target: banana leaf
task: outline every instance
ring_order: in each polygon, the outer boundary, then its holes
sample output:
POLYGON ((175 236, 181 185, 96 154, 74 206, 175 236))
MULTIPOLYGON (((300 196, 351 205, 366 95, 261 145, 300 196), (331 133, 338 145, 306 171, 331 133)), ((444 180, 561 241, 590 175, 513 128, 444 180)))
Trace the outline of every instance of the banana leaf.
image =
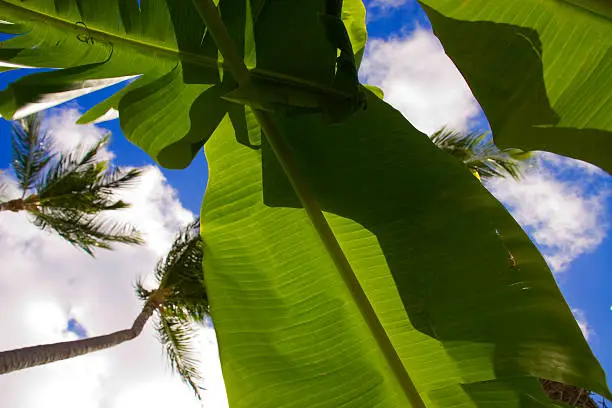
POLYGON ((0 93, 0 114, 13 118, 125 80, 129 84, 85 114, 82 122, 97 120, 112 108, 118 109, 124 134, 165 167, 185 167, 204 143, 211 173, 202 209, 201 227, 205 245, 205 278, 218 338, 225 382, 231 407, 408 407, 406 384, 393 369, 341 277, 290 185, 254 115, 254 109, 266 110, 278 125, 355 272, 391 344, 397 362, 412 380, 426 407, 551 407, 553 403, 543 394, 538 377, 572 384, 609 396, 604 373, 589 348, 541 255, 505 209, 456 161, 440 151, 396 111, 355 81, 366 39, 364 6, 359 0, 327 1, 220 0, 219 13, 254 80, 246 87, 238 86, 194 6, 188 0, 0 0, 1 32, 15 35, 0 46, 0 62, 54 69, 24 77, 0 93))
POLYGON ((544 150, 586 161, 612 173, 612 36, 612 3, 604 0, 554 0, 546 1, 524 0, 475 0, 467 1, 445 0, 421 0, 436 35, 465 78, 483 109, 491 125, 495 142, 500 148, 513 147, 528 150, 544 150))

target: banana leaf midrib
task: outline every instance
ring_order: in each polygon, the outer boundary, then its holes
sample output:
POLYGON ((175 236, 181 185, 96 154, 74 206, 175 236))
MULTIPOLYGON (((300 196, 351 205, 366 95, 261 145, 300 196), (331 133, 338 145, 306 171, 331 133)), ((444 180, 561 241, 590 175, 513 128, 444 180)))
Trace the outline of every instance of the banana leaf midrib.
MULTIPOLYGON (((187 52, 153 43, 142 41, 103 30, 92 25, 87 25, 87 30, 95 36, 109 40, 108 42, 124 43, 129 47, 156 52, 167 56, 171 59, 177 59, 215 70, 220 66, 229 73, 225 64, 214 58, 187 52)), ((327 95, 337 99, 343 99, 350 100, 354 95, 323 84, 294 77, 290 75, 254 68, 251 72, 254 77, 263 81, 275 83, 295 88, 299 88, 312 93, 327 95)), ((76 23, 57 16, 51 15, 3 0, 0 0, 0 10, 9 9, 13 15, 20 14, 33 20, 41 20, 65 30, 74 28, 76 23)))

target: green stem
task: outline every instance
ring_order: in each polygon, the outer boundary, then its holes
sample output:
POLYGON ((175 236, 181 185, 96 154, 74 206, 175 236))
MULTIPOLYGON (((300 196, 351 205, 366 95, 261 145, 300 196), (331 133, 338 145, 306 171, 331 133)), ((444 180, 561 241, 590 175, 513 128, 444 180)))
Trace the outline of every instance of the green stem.
MULTIPOLYGON (((279 161, 293 188, 346 285, 384 356, 408 400, 413 408, 427 408, 416 388, 357 278, 307 182, 302 175, 289 145, 282 135, 270 112, 253 109, 255 115, 275 155, 279 161)), ((230 71, 240 86, 247 86, 250 81, 250 73, 235 46, 212 0, 192 0, 212 36, 230 71)))

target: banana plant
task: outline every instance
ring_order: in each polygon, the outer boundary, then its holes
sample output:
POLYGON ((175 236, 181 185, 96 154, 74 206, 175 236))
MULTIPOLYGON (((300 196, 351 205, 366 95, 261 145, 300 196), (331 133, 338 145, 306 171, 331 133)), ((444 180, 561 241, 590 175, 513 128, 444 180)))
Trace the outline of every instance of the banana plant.
POLYGON ((0 47, 0 58, 6 65, 57 68, 18 79, 0 94, 0 114, 12 118, 127 79, 129 84, 85 113, 81 122, 93 121, 116 108, 124 134, 165 167, 184 168, 203 145, 209 165, 209 180, 201 212, 206 287, 219 343, 222 368, 231 407, 534 407, 555 406, 542 389, 539 378, 561 382, 610 396, 603 371, 589 348, 541 255, 511 216, 457 160, 440 150, 370 87, 358 83, 357 72, 366 42, 365 9, 360 0, 315 0, 296 2, 265 0, 0 0, 1 32, 16 34, 0 47))

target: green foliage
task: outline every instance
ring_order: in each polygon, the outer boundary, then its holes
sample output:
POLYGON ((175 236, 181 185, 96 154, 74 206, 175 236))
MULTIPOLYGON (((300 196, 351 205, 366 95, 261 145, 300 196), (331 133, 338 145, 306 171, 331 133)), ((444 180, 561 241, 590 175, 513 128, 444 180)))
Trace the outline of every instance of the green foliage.
MULTIPOLYGON (((0 16, 14 24, 0 24, 0 32, 20 34, 1 43, 0 60, 23 65, 64 69, 35 74, 14 82, 0 94, 0 115, 10 118, 26 109, 32 111, 138 76, 126 87, 85 113, 82 122, 95 120, 113 107, 119 110, 122 129, 126 136, 166 167, 181 168, 187 165, 226 114, 242 121, 248 120, 245 108, 230 103, 220 97, 238 88, 230 73, 219 69, 218 51, 190 0, 109 1, 0 0, 0 16), (36 106, 41 99, 46 104, 36 106)), ((326 15, 327 0, 312 0, 304 11, 285 2, 259 2, 253 7, 256 19, 243 0, 227 0, 220 3, 221 14, 245 58, 258 66, 252 71, 257 84, 259 103, 279 110, 328 110, 332 116, 359 106, 360 93, 335 83, 336 49, 331 43, 320 15, 326 15), (284 56, 300 43, 300 53, 288 59, 284 56), (274 45, 255 49, 255 42, 274 45)), ((346 0, 341 14, 354 51, 361 56, 365 45, 365 10, 360 0, 346 0)), ((344 64, 343 75, 355 69, 344 64)), ((346 39, 335 41, 345 49, 346 39)))
POLYGON ((202 259, 203 243, 199 233, 199 220, 196 220, 180 232, 167 255, 157 265, 155 271, 155 278, 158 284, 157 290, 147 291, 139 281, 136 286, 137 293, 142 300, 146 302, 155 292, 164 291, 164 301, 158 309, 158 318, 156 324, 156 332, 171 366, 179 375, 184 382, 190 386, 199 399, 202 379, 197 370, 199 362, 193 355, 192 341, 194 336, 194 323, 202 322, 209 315, 209 307, 208 298, 203 280, 202 259))
POLYGON ((36 187, 37 203, 47 209, 52 209, 62 211, 72 211, 87 214, 94 214, 102 211, 125 208, 129 205, 123 201, 115 199, 113 195, 117 190, 131 186, 136 179, 141 175, 142 171, 138 169, 124 171, 118 168, 108 169, 109 161, 99 161, 99 150, 109 142, 108 136, 101 139, 94 145, 85 151, 60 154, 58 159, 51 164, 36 187))
MULTIPOLYGON (((89 121, 116 106, 124 133, 159 162, 170 167, 184 167, 204 143, 210 167, 210 178, 201 214, 207 298, 200 297, 205 314, 210 299, 231 407, 387 407, 408 406, 406 387, 371 328, 381 324, 402 369, 409 374, 427 407, 550 407, 537 378, 546 378, 583 387, 609 396, 604 373, 591 352, 541 255, 508 213, 457 160, 439 150, 396 111, 353 80, 366 42, 364 5, 358 0, 333 1, 315 0, 301 2, 220 0, 218 12, 238 53, 221 58, 210 31, 199 19, 197 9, 187 0, 102 1, 98 0, 0 0, 3 18, 18 24, 1 30, 22 34, 2 44, 0 59, 16 64, 65 68, 20 79, 0 95, 0 113, 10 116, 41 99, 66 98, 65 91, 88 90, 139 74, 139 78, 85 115, 89 121), (338 265, 345 254, 368 299, 352 296, 338 265), (298 199, 285 172, 289 164, 304 180, 290 179, 296 189, 312 189, 311 201, 298 199), (320 205, 332 230, 331 238, 314 229, 308 214, 321 217, 320 205), (270 130, 276 128, 290 146, 272 152, 270 130), (251 70, 238 81, 228 69, 244 63, 251 70), (340 248, 329 251, 329 243, 337 240, 340 248)), ((490 90, 466 74, 489 116, 498 140, 500 123, 520 136, 548 131, 545 106, 537 70, 520 71, 522 41, 516 54, 506 47, 472 49, 520 77, 521 81, 501 80, 492 69, 490 90), (521 104, 525 95, 532 98, 532 104, 521 104), (504 59, 490 58, 502 49, 504 59)), ((180 317, 192 312, 178 304, 160 326, 168 354, 179 372, 193 374, 179 361, 189 336, 181 336, 180 317)), ((445 45, 465 41, 464 54, 490 37, 472 30, 464 37, 451 30, 455 39, 442 38, 445 45)), ((503 26, 500 36, 509 47, 531 33, 503 26)), ((185 281, 160 274, 160 287, 175 288, 185 281)), ((462 9, 469 9, 474 2, 431 1, 462 9)), ((204 287, 199 280, 184 285, 195 288, 195 298, 204 287)), ((433 9, 428 9, 435 26, 441 26, 433 9)), ((513 0, 512 4, 537 3, 530 0, 513 0)), ((497 165, 482 168, 492 173, 499 170, 497 165)), ((530 53, 539 48, 533 41, 530 53)))
POLYGON ((109 161, 99 161, 99 152, 109 141, 108 135, 86 150, 57 155, 52 153, 52 147, 45 132, 41 127, 41 117, 31 116, 16 123, 13 128, 13 169, 22 191, 23 207, 33 218, 34 224, 42 229, 54 231, 69 242, 92 255, 95 248, 111 249, 111 243, 138 244, 142 242, 137 231, 129 225, 105 217, 104 212, 128 207, 128 204, 115 198, 116 192, 131 185, 141 174, 141 170, 133 169, 125 171, 118 168, 108 169, 109 161))
POLYGON ((528 159, 530 154, 517 149, 498 149, 493 142, 487 133, 471 133, 463 134, 459 132, 442 129, 430 136, 432 140, 439 148, 455 157, 459 160, 476 175, 480 178, 486 179, 494 177, 501 177, 510 176, 516 179, 520 178, 523 164, 521 161, 528 159))
POLYGON ((138 237, 137 232, 134 228, 126 224, 121 224, 114 221, 97 219, 74 213, 70 211, 66 211, 51 209, 42 208, 36 211, 31 212, 34 217, 34 224, 44 230, 52 230, 72 244, 82 249, 88 254, 93 256, 95 248, 107 249, 111 249, 111 243, 136 244, 142 243, 142 240, 138 237))
POLYGON ((50 161, 52 157, 48 139, 46 133, 40 129, 41 121, 39 115, 32 115, 19 121, 18 124, 13 125, 13 135, 12 142, 14 162, 12 166, 23 193, 22 199, 31 187, 32 188, 41 176, 41 173, 50 161))
POLYGON ((208 297, 204 285, 202 267, 202 261, 203 243, 199 233, 200 222, 198 218, 182 231, 174 242, 172 247, 163 260, 158 263, 155 272, 155 276, 160 288, 167 288, 172 290, 166 300, 166 308, 172 308, 175 303, 181 307, 176 313, 182 313, 197 321, 203 320, 208 315, 209 309, 208 297))
POLYGON ((130 186, 135 179, 140 176, 142 170, 134 169, 126 171, 117 168, 109 170, 107 161, 98 161, 98 153, 103 146, 109 142, 106 136, 85 152, 61 154, 57 160, 52 162, 44 175, 36 185, 36 193, 26 200, 35 203, 35 208, 29 211, 36 225, 43 229, 51 229, 72 244, 92 255, 95 248, 111 249, 110 243, 139 244, 143 242, 135 229, 127 224, 121 223, 105 217, 101 213, 105 211, 126 208, 129 204, 115 198, 114 194, 119 190, 130 186))
POLYGON ((198 366, 201 362, 193 357, 194 350, 191 344, 193 340, 194 331, 189 322, 186 322, 175 316, 169 315, 170 316, 163 315, 157 320, 156 329, 159 340, 163 345, 165 354, 169 361, 172 368, 180 377, 193 391, 197 398, 201 399, 200 391, 202 388, 199 384, 202 380, 198 370, 198 366))
MULTIPOLYGON (((277 119, 357 276, 399 355, 428 407, 487 406, 490 399, 503 401, 503 407, 546 406, 533 400, 538 394, 537 377, 552 378, 607 392, 604 376, 586 344, 542 257, 504 208, 453 158, 438 149, 391 107, 371 95, 367 110, 337 125, 327 124, 319 114, 277 119)), ((204 262, 230 404, 234 407, 251 406, 406 406, 405 400, 340 277, 266 142, 259 151, 236 143, 231 121, 225 120, 206 146, 210 179, 202 209, 203 238, 206 242, 204 262)))
POLYGON ((609 96, 612 92, 612 23, 612 2, 592 0, 537 1, 533 0, 472 0, 468 1, 446 0, 420 0, 431 21, 434 31, 465 78, 488 118, 496 144, 502 148, 511 147, 526 150, 544 150, 590 162, 612 174, 612 100, 609 96))

